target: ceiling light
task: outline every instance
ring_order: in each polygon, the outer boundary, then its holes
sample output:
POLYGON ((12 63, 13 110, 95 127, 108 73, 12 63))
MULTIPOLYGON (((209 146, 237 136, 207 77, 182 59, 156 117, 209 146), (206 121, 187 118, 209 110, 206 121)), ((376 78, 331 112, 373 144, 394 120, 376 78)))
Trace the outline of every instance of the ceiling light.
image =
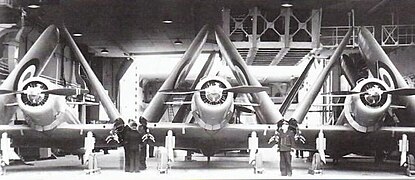
POLYGON ((162 21, 164 24, 169 24, 173 23, 173 20, 169 19, 166 19, 162 21))
POLYGON ((293 5, 290 0, 283 0, 281 4, 282 7, 288 8, 293 6, 293 5))
POLYGON ((105 55, 109 53, 109 51, 108 50, 104 48, 104 49, 101 50, 101 54, 105 55))
POLYGON ((33 9, 35 9, 40 8, 40 5, 36 4, 30 4, 26 7, 33 9))
POLYGON ((81 37, 83 34, 79 32, 77 32, 72 34, 74 35, 72 36, 77 37, 81 37))
POLYGON ((174 41, 174 44, 177 45, 182 45, 184 43, 180 40, 178 39, 174 41))

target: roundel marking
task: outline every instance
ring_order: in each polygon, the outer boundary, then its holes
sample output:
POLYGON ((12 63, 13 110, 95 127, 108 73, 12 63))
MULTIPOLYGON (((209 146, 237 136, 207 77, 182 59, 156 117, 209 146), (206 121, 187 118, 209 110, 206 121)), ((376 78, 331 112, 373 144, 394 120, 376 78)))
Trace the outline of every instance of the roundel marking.
POLYGON ((22 73, 19 79, 18 80, 18 87, 20 87, 24 81, 32 77, 34 77, 34 76, 36 72, 36 66, 32 64, 33 65, 29 65, 22 73))
POLYGON ((393 79, 391 75, 387 70, 382 67, 380 67, 379 70, 379 75, 382 81, 384 81, 391 89, 395 89, 395 84, 393 79))

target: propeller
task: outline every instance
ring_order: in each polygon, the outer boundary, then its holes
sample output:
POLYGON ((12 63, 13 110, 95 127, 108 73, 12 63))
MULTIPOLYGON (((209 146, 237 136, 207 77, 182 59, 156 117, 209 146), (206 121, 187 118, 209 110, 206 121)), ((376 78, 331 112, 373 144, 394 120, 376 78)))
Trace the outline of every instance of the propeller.
POLYGON ((239 93, 256 93, 268 90, 268 87, 264 87, 248 86, 235 86, 237 87, 232 87, 224 89, 224 91, 228 92, 239 93))
POLYGON ((365 92, 348 91, 333 91, 331 92, 323 93, 320 95, 333 95, 340 96, 355 95, 365 93, 365 92))
MULTIPOLYGON (((69 96, 81 94, 85 94, 89 92, 90 91, 86 89, 72 88, 57 88, 59 89, 45 90, 40 93, 49 94, 66 96, 69 96)), ((23 91, 5 90, 1 90, 0 88, 0 95, 15 94, 27 94, 27 92, 23 91)))
MULTIPOLYGON (((404 96, 408 96, 415 95, 415 88, 398 88, 400 89, 396 89, 384 91, 381 92, 384 93, 393 95, 404 96)), ((347 91, 332 91, 334 92, 322 93, 322 95, 328 95, 341 96, 354 95, 358 95, 367 94, 369 93, 365 91, 365 92, 347 91)))
POLYGON ((250 113, 254 113, 256 112, 246 107, 240 105, 236 105, 234 106, 235 108, 236 109, 243 112, 250 113))
POLYGON ((415 88, 400 88, 398 89, 391 90, 385 91, 384 92, 384 93, 393 95, 406 96, 415 95, 415 88))
MULTIPOLYGON (((237 87, 232 87, 224 89, 223 90, 224 92, 243 93, 256 93, 268 90, 268 87, 264 87, 248 86, 235 86, 237 87)), ((195 90, 190 90, 174 89, 171 89, 167 90, 163 90, 159 91, 160 93, 174 95, 183 95, 192 94, 196 92, 206 91, 205 90, 207 89, 195 90)))
POLYGON ((4 90, 0 89, 0 95, 15 94, 23 93, 20 91, 8 90, 4 90))
POLYGON ((85 94, 89 92, 90 91, 86 89, 72 88, 57 88, 59 89, 56 89, 46 90, 41 93, 47 94, 50 94, 66 96, 70 96, 74 95, 85 94))

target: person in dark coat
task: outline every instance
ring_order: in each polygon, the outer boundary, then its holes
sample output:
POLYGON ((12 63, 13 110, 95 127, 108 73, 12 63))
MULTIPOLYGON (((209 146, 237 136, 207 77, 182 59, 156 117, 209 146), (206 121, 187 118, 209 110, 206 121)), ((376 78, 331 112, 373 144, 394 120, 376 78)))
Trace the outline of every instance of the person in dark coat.
POLYGON ((291 129, 288 122, 284 120, 278 122, 278 128, 276 131, 274 136, 272 136, 268 143, 272 143, 270 142, 275 141, 278 143, 278 150, 280 153, 280 171, 282 176, 292 176, 291 156, 291 152, 295 144, 295 131, 292 127, 291 129))
POLYGON ((128 166, 126 163, 126 168, 125 171, 128 172, 139 172, 139 145, 141 141, 141 137, 140 134, 137 129, 137 125, 135 122, 131 124, 131 128, 129 130, 128 128, 124 129, 124 147, 126 150, 126 162, 128 161, 128 166))
POLYGON ((292 129, 289 129, 289 125, 288 122, 284 121, 281 127, 278 131, 278 137, 279 141, 278 146, 280 154, 280 167, 281 175, 284 176, 291 176, 292 174, 292 170, 291 159, 292 161, 291 153, 293 146, 294 148, 295 142, 295 134, 292 129))
POLYGON ((147 121, 144 117, 141 116, 139 120, 140 126, 138 127, 138 131, 140 135, 139 154, 140 170, 144 170, 147 168, 146 163, 146 158, 147 152, 146 154, 147 148, 147 143, 148 145, 147 139, 148 137, 146 136, 148 132, 147 121))

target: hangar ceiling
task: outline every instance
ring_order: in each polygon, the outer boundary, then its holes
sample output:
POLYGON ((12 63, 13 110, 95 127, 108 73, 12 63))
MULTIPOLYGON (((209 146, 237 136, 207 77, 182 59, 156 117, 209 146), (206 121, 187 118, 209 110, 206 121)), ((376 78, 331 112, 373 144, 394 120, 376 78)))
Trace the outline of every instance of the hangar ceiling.
MULTIPOLYGON (((99 56, 101 49, 105 48, 110 51, 109 56, 123 57, 125 53, 137 54, 160 53, 183 53, 201 27, 206 23, 212 23, 221 24, 221 11, 224 6, 231 10, 231 15, 247 14, 249 9, 256 6, 263 12, 270 14, 279 14, 281 7, 281 0, 169 0, 112 1, 108 0, 40 0, 40 8, 34 9, 26 8, 30 3, 39 3, 39 0, 19 0, 18 6, 25 7, 30 21, 46 26, 50 24, 65 24, 71 32, 80 32, 84 35, 75 39, 80 43, 86 44, 90 48, 90 52, 94 53, 99 56), (161 21, 167 19, 173 20, 172 24, 166 24, 161 21), (175 45, 176 40, 183 41, 182 45, 175 45)), ((395 12, 394 16, 401 22, 414 23, 411 13, 415 6, 415 2, 410 0, 294 0, 292 10, 298 14, 304 13, 309 14, 312 8, 323 8, 322 26, 347 25, 348 21, 347 12, 354 8, 357 25, 380 24, 391 24, 391 13, 395 12)), ((212 36, 205 47, 206 51, 217 48, 213 43, 215 38, 212 36)))

